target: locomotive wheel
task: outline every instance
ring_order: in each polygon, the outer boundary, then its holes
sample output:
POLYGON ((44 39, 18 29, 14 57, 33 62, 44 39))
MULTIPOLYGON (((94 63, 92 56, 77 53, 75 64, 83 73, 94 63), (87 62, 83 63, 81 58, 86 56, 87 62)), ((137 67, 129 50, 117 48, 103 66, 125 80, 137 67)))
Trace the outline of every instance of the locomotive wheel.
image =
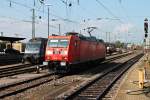
POLYGON ((30 62, 28 61, 24 61, 24 64, 30 64, 30 62))
POLYGON ((70 72, 71 68, 69 65, 68 66, 64 66, 66 67, 66 71, 69 72, 70 72))
POLYGON ((70 72, 70 66, 62 66, 58 65, 54 67, 54 72, 59 73, 66 73, 70 72))
POLYGON ((105 57, 101 59, 103 60, 100 61, 105 61, 106 58, 105 57))
POLYGON ((55 67, 54 64, 52 64, 48 63, 48 67, 47 65, 48 69, 49 72, 55 71, 55 67))

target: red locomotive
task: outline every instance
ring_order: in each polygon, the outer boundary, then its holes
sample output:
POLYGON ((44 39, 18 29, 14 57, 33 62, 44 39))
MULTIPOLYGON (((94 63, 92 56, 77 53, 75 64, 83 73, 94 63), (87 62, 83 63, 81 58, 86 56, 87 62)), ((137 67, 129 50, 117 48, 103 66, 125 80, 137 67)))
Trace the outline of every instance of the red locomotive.
POLYGON ((80 34, 74 32, 73 32, 66 33, 66 36, 49 36, 47 44, 45 57, 45 61, 44 63, 49 66, 50 69, 54 69, 57 71, 61 70, 66 71, 70 70, 70 69, 73 65, 80 64, 93 61, 100 61, 105 59, 106 55, 106 48, 104 43, 103 40, 99 40, 94 37, 86 37, 80 34))

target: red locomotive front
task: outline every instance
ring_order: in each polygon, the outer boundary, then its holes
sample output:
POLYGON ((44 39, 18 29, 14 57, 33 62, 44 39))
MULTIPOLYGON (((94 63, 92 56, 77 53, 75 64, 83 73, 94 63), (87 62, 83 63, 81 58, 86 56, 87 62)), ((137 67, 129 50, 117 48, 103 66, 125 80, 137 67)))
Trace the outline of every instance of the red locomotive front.
POLYGON ((69 46, 68 48, 69 42, 69 38, 64 37, 66 38, 59 37, 55 38, 54 37, 50 37, 47 44, 46 55, 45 57, 46 61, 68 61, 68 52, 69 46))

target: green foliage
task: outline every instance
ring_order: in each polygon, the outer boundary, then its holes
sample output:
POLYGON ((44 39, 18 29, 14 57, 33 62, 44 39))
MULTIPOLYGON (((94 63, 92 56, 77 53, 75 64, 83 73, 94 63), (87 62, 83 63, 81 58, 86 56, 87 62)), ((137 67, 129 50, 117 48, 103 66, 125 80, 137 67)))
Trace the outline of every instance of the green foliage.
POLYGON ((116 48, 123 48, 125 45, 125 43, 121 43, 120 41, 116 41, 115 44, 116 48))

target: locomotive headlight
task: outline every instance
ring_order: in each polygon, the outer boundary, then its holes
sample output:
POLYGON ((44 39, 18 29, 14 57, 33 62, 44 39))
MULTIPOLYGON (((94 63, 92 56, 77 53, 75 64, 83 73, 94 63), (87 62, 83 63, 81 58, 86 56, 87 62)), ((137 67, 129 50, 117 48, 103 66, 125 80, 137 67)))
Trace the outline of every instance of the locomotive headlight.
POLYGON ((60 52, 62 53, 60 54, 66 55, 69 53, 65 50, 64 50, 60 52))
POLYGON ((67 55, 68 52, 66 51, 64 51, 64 55, 67 55))
POLYGON ((53 54, 53 51, 47 50, 49 51, 46 51, 47 56, 48 55, 53 54))

